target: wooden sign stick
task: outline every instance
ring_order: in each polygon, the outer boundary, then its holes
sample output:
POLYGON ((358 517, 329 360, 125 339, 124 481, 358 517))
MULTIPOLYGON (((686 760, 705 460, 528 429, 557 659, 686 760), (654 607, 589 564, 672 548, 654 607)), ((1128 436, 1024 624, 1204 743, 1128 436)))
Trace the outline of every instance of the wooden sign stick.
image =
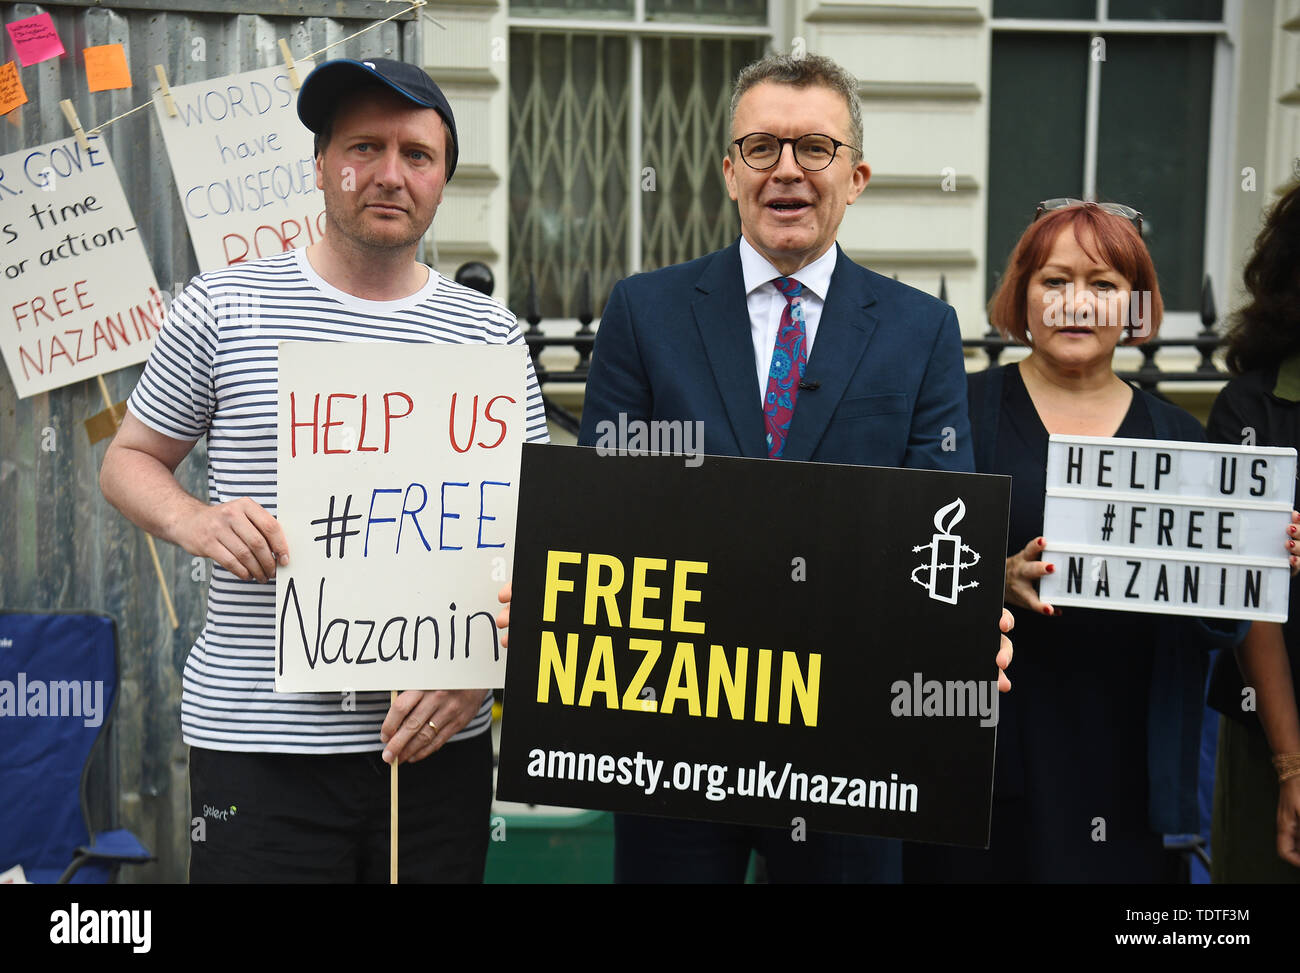
MULTIPOLYGON (((179 621, 169 591, 165 576, 161 566, 153 536, 145 532, 146 540, 152 561, 162 592, 173 631, 179 627, 179 621)), ((113 412, 113 403, 102 374, 96 377, 104 401, 116 428, 119 424, 113 412)))
MULTIPOLYGON (((390 884, 398 884, 398 763, 395 757, 393 762, 390 766, 390 884)), ((391 690, 390 706, 394 706, 398 695, 396 690, 391 690)))

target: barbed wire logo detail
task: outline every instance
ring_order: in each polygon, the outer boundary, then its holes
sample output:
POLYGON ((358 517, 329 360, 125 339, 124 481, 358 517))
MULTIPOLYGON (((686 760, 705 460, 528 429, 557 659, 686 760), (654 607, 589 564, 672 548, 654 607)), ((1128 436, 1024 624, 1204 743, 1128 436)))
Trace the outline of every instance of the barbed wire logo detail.
POLYGON ((980 563, 980 555, 962 542, 962 537, 951 532, 965 516, 966 506, 960 497, 936 511, 933 520, 936 531, 930 543, 913 547, 912 552, 930 551, 930 562, 916 565, 911 574, 911 580, 927 589, 930 598, 952 604, 956 603, 960 592, 978 587, 978 581, 960 584, 960 571, 980 563), (965 561, 961 559, 963 554, 970 555, 974 560, 965 561), (929 572, 924 581, 918 574, 922 572, 929 572))

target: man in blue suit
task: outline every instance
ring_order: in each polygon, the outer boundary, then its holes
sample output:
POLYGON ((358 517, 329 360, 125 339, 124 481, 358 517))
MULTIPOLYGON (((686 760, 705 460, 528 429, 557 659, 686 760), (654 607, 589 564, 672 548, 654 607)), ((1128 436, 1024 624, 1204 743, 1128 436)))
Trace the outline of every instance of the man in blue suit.
MULTIPOLYGON (((741 71, 732 100, 732 141, 722 165, 729 194, 738 206, 743 236, 734 245, 707 256, 618 282, 603 311, 589 375, 579 443, 593 446, 602 422, 645 420, 703 421, 704 454, 973 472, 960 333, 953 309, 935 298, 855 265, 834 242, 845 211, 866 187, 871 170, 862 157, 862 124, 855 79, 828 58, 771 55, 741 71)), ((770 878, 779 881, 898 881, 901 865, 897 841, 619 815, 616 819, 616 881, 742 881, 753 848, 765 855, 770 878)))

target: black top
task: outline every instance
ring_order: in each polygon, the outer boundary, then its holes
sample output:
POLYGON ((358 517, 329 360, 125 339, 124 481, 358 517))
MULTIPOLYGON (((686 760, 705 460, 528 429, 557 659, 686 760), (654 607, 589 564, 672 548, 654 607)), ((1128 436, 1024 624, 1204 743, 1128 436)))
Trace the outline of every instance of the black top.
MULTIPOLYGON (((1268 369, 1251 372, 1229 382, 1216 399, 1207 424, 1207 437, 1212 442, 1300 448, 1300 401, 1278 394, 1278 365, 1268 369)), ((1216 663, 1211 677, 1208 701, 1213 708, 1263 734, 1255 710, 1242 711, 1244 681, 1232 653, 1222 653, 1216 663)), ((1290 665, 1293 686, 1300 702, 1300 587, 1293 582, 1290 589, 1288 621, 1282 625, 1290 665)))
MULTIPOLYGON (((935 881, 1054 882, 1162 881, 1166 864, 1160 837, 1148 824, 1147 714, 1156 619, 1144 614, 1070 607, 1052 619, 1015 607, 1014 660, 1009 672, 1014 689, 1001 698, 995 762, 993 828, 988 852, 908 850, 908 878, 935 881)), ((1041 421, 1015 364, 1005 369, 991 469, 981 464, 978 472, 1012 475, 1008 557, 1042 534, 1049 434, 1041 421)), ((1152 439, 1155 429, 1142 397, 1135 393, 1115 436, 1152 439)), ((1043 559, 1052 564, 1050 536, 1043 559)))
MULTIPOLYGON (((1017 611, 1012 674, 1015 689, 1002 700, 994 791, 997 800, 1024 799, 1025 852, 1036 871, 1030 880, 1069 881, 1144 879, 1145 873, 1124 874, 1127 857, 1145 866, 1158 839, 1148 829, 1146 721, 1156 619, 1145 614, 1070 607, 1058 618, 1037 617, 1026 610, 1017 611), (1105 842, 1093 840, 1094 818, 1105 819, 1105 842), (1109 858, 1111 867, 1101 871, 1093 858, 1109 858)), ((1042 423, 1016 366, 1006 369, 995 469, 980 471, 1013 476, 1008 557, 1042 534, 1049 434, 1042 423)), ((1115 437, 1152 438, 1155 430, 1142 398, 1135 393, 1115 437)), ((1044 559, 1052 564, 1050 536, 1044 559)))

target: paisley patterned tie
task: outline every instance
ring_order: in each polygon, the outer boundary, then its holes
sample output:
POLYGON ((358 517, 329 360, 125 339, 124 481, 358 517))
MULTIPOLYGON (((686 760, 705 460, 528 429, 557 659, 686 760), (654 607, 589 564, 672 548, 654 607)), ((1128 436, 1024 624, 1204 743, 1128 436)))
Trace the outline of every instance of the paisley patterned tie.
POLYGON ((807 361, 804 311, 801 296, 802 284, 793 278, 779 277, 772 281, 785 298, 788 305, 782 311, 763 403, 768 454, 770 458, 780 458, 783 452, 800 384, 804 376, 807 361))

